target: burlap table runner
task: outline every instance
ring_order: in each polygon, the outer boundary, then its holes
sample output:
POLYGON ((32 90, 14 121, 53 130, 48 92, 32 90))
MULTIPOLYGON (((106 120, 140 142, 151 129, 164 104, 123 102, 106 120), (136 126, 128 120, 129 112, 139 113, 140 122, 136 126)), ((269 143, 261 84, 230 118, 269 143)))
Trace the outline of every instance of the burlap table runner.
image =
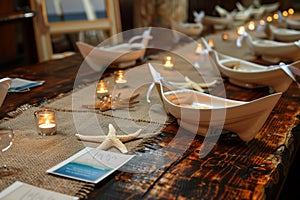
MULTIPOLYGON (((12 119, 0 121, 1 127, 9 126, 15 130, 15 138, 13 146, 7 151, 0 154, 0 161, 10 166, 16 167, 19 171, 17 175, 1 179, 0 190, 4 189, 17 180, 43 188, 62 193, 75 196, 81 196, 93 189, 93 184, 88 184, 83 182, 46 174, 46 170, 66 159, 86 146, 97 147, 98 143, 84 143, 78 140, 75 136, 76 133, 91 135, 100 135, 107 134, 109 122, 114 125, 118 134, 131 133, 141 128, 142 132, 138 140, 126 143, 129 152, 133 153, 136 147, 143 142, 143 139, 152 137, 159 133, 168 122, 169 118, 166 114, 164 110, 157 91, 154 90, 151 95, 151 102, 147 104, 146 97, 147 90, 152 80, 146 64, 126 71, 127 80, 129 81, 126 87, 122 88, 116 88, 112 85, 110 89, 116 93, 120 92, 124 98, 135 93, 141 94, 137 100, 141 101, 133 109, 127 110, 120 110, 101 112, 95 110, 82 107, 83 104, 91 104, 95 103, 95 96, 96 83, 90 85, 63 97, 52 100, 37 108, 33 107, 23 112, 12 119), (42 137, 37 134, 33 113, 37 110, 42 108, 50 108, 56 111, 58 127, 57 134, 53 136, 42 137)), ((175 81, 184 82, 184 76, 187 76, 196 82, 200 82, 220 79, 218 72, 207 63, 200 67, 202 73, 201 74, 191 65, 197 58, 195 52, 195 43, 184 46, 176 52, 165 52, 152 57, 150 61, 165 78, 171 81, 175 81), (175 63, 175 71, 164 70, 161 64, 165 55, 172 55, 175 63)), ((239 52, 240 55, 249 54, 249 50, 242 48, 239 52)), ((215 44, 219 43, 217 39, 221 35, 215 35, 215 44)), ((106 79, 113 84, 113 76, 106 79)))

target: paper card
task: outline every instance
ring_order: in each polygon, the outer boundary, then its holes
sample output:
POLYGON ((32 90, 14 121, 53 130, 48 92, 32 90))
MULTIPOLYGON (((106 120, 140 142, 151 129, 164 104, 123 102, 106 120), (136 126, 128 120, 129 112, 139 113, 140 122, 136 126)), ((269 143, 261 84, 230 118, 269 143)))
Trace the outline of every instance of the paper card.
POLYGON ((0 199, 3 200, 10 200, 14 199, 31 200, 35 199, 42 200, 77 200, 80 198, 59 193, 44 189, 21 182, 17 181, 11 185, 0 193, 0 199))
POLYGON ((79 180, 93 183, 97 183, 118 169, 132 158, 135 156, 133 155, 128 155, 111 152, 101 150, 87 147, 85 148, 69 158, 55 166, 46 171, 49 173, 79 180))

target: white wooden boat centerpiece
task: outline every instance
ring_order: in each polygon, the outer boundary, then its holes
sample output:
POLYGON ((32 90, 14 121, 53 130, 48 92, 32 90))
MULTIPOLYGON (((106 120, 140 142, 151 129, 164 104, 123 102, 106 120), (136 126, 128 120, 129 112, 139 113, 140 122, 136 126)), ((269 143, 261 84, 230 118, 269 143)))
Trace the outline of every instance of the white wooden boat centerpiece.
POLYGON ((267 34, 269 33, 269 37, 271 40, 275 40, 283 42, 294 42, 300 40, 300 31, 296 30, 289 29, 285 28, 278 28, 274 26, 270 25, 268 25, 267 28, 268 29, 267 34))
POLYGON ((300 41, 289 42, 287 43, 283 42, 279 42, 271 40, 261 39, 256 39, 254 40, 251 35, 250 35, 246 32, 245 31, 242 35, 237 38, 237 45, 239 48, 242 44, 243 39, 246 39, 247 44, 252 50, 255 54, 261 56, 265 59, 270 61, 274 60, 274 62, 284 61, 288 60, 289 61, 296 61, 300 60, 300 41))
POLYGON ((90 45, 83 42, 75 42, 81 54, 85 59, 91 68, 92 68, 96 71, 100 71, 108 66, 108 65, 113 64, 118 65, 122 63, 127 63, 134 62, 139 59, 142 59, 144 56, 150 39, 152 39, 151 32, 151 28, 145 30, 142 35, 138 35, 131 38, 127 43, 123 43, 116 45, 108 47, 95 47, 90 45), (139 42, 134 42, 137 40, 142 40, 139 42))
POLYGON ((209 26, 213 26, 217 28, 220 27, 223 29, 229 28, 232 27, 233 23, 233 21, 234 21, 232 16, 231 15, 227 15, 229 16, 223 17, 209 16, 205 16, 203 19, 203 24, 209 26))
POLYGON ((3 78, 1 79, 0 80, 0 107, 1 107, 4 100, 10 87, 11 81, 11 79, 9 78, 3 78))
POLYGON ((247 142, 253 139, 259 131, 267 119, 270 113, 280 98, 282 93, 276 93, 248 102, 231 100, 214 96, 193 90, 181 89, 164 92, 163 85, 163 80, 161 76, 150 63, 149 68, 164 105, 165 110, 176 118, 180 126, 192 132, 205 136, 209 127, 223 128, 229 131, 235 132, 243 141, 247 142))
POLYGON ((285 92, 289 87, 292 81, 296 81, 295 77, 294 77, 290 68, 300 68, 300 61, 297 61, 291 64, 287 65, 284 64, 271 66, 265 66, 257 64, 244 60, 222 54, 210 48, 205 39, 201 38, 203 43, 206 47, 209 52, 209 54, 216 64, 221 73, 227 77, 229 77, 229 81, 234 84, 242 87, 249 88, 254 88, 258 87, 267 86, 271 87, 277 92, 285 92))
POLYGON ((278 9, 280 5, 280 3, 278 2, 274 2, 276 3, 263 4, 259 6, 262 7, 265 11, 265 13, 272 13, 278 10, 278 9))
POLYGON ((202 25, 202 20, 204 16, 204 12, 196 13, 198 12, 193 12, 194 18, 195 23, 181 22, 176 21, 172 20, 171 22, 171 26, 172 30, 174 30, 182 33, 188 36, 199 36, 202 32, 204 28, 203 23, 202 25))
POLYGON ((286 21, 287 27, 291 29, 298 30, 300 30, 300 20, 293 19, 287 18, 286 21))

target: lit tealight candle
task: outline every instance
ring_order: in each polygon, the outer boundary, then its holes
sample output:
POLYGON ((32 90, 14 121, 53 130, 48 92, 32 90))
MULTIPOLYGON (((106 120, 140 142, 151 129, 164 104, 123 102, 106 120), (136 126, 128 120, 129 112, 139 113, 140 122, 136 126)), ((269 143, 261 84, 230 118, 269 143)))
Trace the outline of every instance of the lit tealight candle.
POLYGON ((200 54, 204 49, 203 45, 200 43, 199 43, 196 48, 195 52, 196 54, 200 54))
POLYGON ((106 83, 105 84, 104 80, 100 80, 97 86, 96 93, 98 98, 105 97, 103 96, 107 96, 109 95, 108 93, 108 89, 106 83))
POLYGON ((226 41, 227 40, 229 39, 229 34, 225 33, 223 33, 222 36, 222 40, 226 41))
POLYGON ((265 22, 262 18, 259 22, 260 27, 261 26, 264 26, 265 24, 265 22))
POLYGON ((163 65, 166 69, 173 69, 174 65, 173 61, 171 56, 167 56, 164 60, 163 65))
POLYGON ((268 23, 271 23, 273 19, 271 16, 268 16, 266 19, 268 23))
POLYGON ((294 9, 293 8, 289 8, 288 10, 288 14, 291 15, 295 14, 294 13, 294 9))
POLYGON ((237 34, 240 35, 242 35, 245 31, 245 27, 243 26, 239 26, 237 30, 237 34))
POLYGON ((56 132, 57 125, 55 119, 55 112, 52 110, 46 109, 44 110, 39 110, 34 113, 35 116, 38 133, 38 134, 43 136, 54 135, 56 132))
POLYGON ((253 31, 254 31, 256 27, 255 26, 255 22, 254 21, 250 21, 248 25, 248 30, 253 31))
POLYGON ((276 21, 280 18, 279 17, 278 13, 274 13, 273 16, 274 21, 276 21))
POLYGON ((214 48, 214 40, 213 39, 209 39, 208 41, 208 45, 212 48, 214 48))
POLYGON ((265 29, 265 22, 262 18, 259 22, 259 23, 256 29, 258 31, 264 31, 265 29))
POLYGON ((286 17, 289 15, 288 10, 287 12, 286 10, 282 12, 282 14, 285 18, 286 17))
POLYGON ((127 82, 126 77, 125 79, 124 71, 122 70, 118 70, 118 72, 116 74, 115 78, 115 82, 117 85, 117 86, 121 87, 119 86, 124 86, 127 82))

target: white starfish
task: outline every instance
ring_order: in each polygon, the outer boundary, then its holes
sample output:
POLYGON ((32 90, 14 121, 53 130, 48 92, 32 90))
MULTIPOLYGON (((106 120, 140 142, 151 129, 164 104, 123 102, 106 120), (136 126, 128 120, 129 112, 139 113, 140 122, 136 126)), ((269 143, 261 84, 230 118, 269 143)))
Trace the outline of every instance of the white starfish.
POLYGON ((126 147, 122 142, 126 142, 136 138, 138 137, 142 129, 140 129, 134 133, 126 135, 116 135, 116 131, 113 125, 111 124, 109 124, 109 130, 107 135, 105 136, 87 136, 79 134, 77 134, 75 135, 79 138, 78 139, 91 142, 101 142, 101 143, 97 148, 99 149, 106 150, 110 148, 111 147, 115 147, 119 149, 122 153, 128 153, 128 151, 126 147))
POLYGON ((186 82, 182 83, 171 82, 171 84, 175 85, 182 88, 191 88, 199 91, 202 92, 204 91, 203 88, 207 88, 212 86, 216 84, 217 82, 216 80, 210 83, 197 83, 193 81, 186 76, 185 79, 186 82))

